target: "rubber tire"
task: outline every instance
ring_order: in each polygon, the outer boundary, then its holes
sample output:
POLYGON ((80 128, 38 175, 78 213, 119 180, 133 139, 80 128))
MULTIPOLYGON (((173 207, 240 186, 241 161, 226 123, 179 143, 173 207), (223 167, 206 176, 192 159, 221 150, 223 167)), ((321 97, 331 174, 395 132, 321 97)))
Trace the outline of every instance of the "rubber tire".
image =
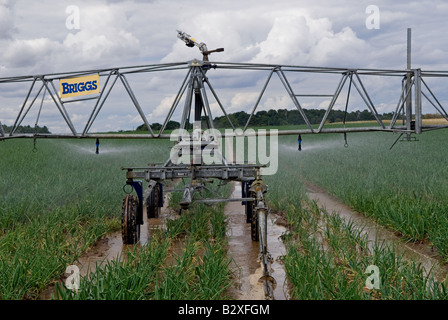
POLYGON ((135 195, 128 195, 123 199, 122 210, 121 226, 122 232, 122 238, 123 244, 136 244, 140 239, 140 224, 137 223, 138 199, 135 195))
MULTIPOLYGON (((259 229, 258 218, 256 214, 254 214, 252 215, 251 224, 251 237, 252 241, 254 241, 258 242, 259 240, 259 229)), ((253 208, 252 211, 254 211, 253 208)))
POLYGON ((152 190, 147 200, 147 218, 157 218, 160 216, 160 212, 161 210, 159 206, 160 188, 159 184, 157 183, 152 190))
MULTIPOLYGON (((255 201, 246 201, 245 207, 246 221, 246 222, 251 224, 251 237, 252 241, 259 241, 259 235, 258 218, 256 214, 254 209, 255 205, 255 201)), ((250 191, 251 184, 246 184, 245 187, 245 196, 248 197, 254 198, 256 197, 254 193, 250 191)))
MULTIPOLYGON (((245 205, 246 223, 251 223, 252 218, 253 214, 253 202, 251 201, 247 201, 246 200, 245 205)), ((245 187, 244 197, 248 197, 250 193, 249 188, 250 190, 250 185, 246 184, 245 187)))
MULTIPOLYGON (((251 226, 251 237, 252 241, 259 241, 259 230, 258 217, 256 213, 255 206, 255 201, 251 201, 246 203, 246 210, 250 212, 250 216, 251 216, 250 220, 251 226)), ((251 197, 255 197, 255 195, 251 195, 251 197)))

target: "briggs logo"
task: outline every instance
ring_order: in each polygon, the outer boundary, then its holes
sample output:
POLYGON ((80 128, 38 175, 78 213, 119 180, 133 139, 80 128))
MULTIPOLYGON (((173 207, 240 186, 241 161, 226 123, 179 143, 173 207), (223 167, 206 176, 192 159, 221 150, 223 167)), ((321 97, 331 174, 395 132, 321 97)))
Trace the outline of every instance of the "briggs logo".
POLYGON ((63 90, 62 94, 66 94, 73 93, 88 91, 96 90, 97 88, 97 82, 96 80, 94 81, 90 81, 77 83, 73 84, 65 83, 61 83, 63 90))
POLYGON ((95 93, 99 93, 99 75, 98 74, 94 75, 67 79, 60 79, 60 90, 61 98, 73 97, 83 95, 91 94, 95 93))

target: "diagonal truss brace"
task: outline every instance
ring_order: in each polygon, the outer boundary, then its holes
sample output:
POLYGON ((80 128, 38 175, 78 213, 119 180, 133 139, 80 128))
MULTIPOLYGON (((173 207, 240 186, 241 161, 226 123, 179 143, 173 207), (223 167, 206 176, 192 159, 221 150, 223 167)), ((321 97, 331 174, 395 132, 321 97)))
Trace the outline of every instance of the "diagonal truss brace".
MULTIPOLYGON (((433 71, 425 72, 419 69, 402 70, 354 69, 255 64, 242 64, 218 62, 203 62, 195 60, 188 63, 178 63, 83 71, 78 73, 51 74, 25 77, 0 78, 0 83, 29 82, 30 86, 10 132, 0 131, 0 139, 32 137, 55 138, 169 138, 171 137, 163 132, 186 92, 185 105, 189 105, 199 90, 205 115, 209 117, 209 126, 213 128, 213 120, 205 92, 210 91, 234 132, 226 132, 223 136, 236 136, 235 127, 226 111, 226 109, 205 73, 211 66, 216 69, 245 70, 261 70, 267 72, 267 77, 253 106, 243 130, 243 135, 253 135, 248 130, 254 115, 271 82, 273 74, 277 75, 291 101, 292 105, 298 110, 306 125, 306 129, 288 130, 278 133, 282 135, 293 135, 300 134, 380 131, 399 132, 408 134, 448 127, 448 125, 422 125, 422 100, 428 101, 432 107, 448 121, 448 114, 441 102, 427 84, 426 78, 448 78, 448 71, 433 71), (155 133, 127 78, 128 74, 145 73, 184 69, 188 71, 167 114, 160 131, 155 133), (108 134, 90 133, 93 125, 119 79, 149 132, 141 134, 108 134), (328 118, 343 90, 348 84, 349 88, 345 103, 347 109, 351 86, 355 89, 375 118, 378 126, 374 127, 342 128, 325 128, 328 118), (36 100, 47 93, 61 115, 70 131, 70 134, 18 134, 16 131, 35 104, 36 100), (385 126, 361 78, 367 76, 387 76, 404 78, 402 82, 402 88, 391 123, 385 126), (59 96, 53 81, 65 78, 91 74, 95 72, 106 78, 103 87, 97 96, 73 100, 63 100, 59 96), (340 79, 332 94, 325 95, 308 93, 296 94, 287 75, 291 73, 312 73, 340 75, 340 79), (299 101, 300 97, 327 97, 331 98, 318 127, 313 127, 299 101), (68 103, 88 100, 94 101, 87 121, 83 126, 82 132, 77 132, 65 105, 68 103), (401 114, 406 114, 402 125, 397 124, 401 114), (193 87, 192 81, 200 84, 193 87)), ((190 119, 190 111, 185 108, 182 117, 182 128, 190 119)))

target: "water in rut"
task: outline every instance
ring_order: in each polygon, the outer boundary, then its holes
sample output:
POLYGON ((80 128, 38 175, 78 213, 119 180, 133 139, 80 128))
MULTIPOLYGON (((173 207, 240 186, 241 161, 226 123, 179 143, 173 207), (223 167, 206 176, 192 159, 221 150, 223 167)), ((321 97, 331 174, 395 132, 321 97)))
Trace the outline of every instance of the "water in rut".
MULTIPOLYGON (((258 242, 252 241, 251 237, 250 224, 246 223, 245 208, 240 202, 228 202, 225 208, 225 212, 228 222, 229 255, 233 260, 237 278, 235 286, 231 288, 230 293, 234 299, 241 300, 261 300, 265 299, 264 289, 259 280, 262 275, 262 268, 259 262, 257 262, 259 251, 258 242)), ((284 300, 288 299, 285 271, 279 258, 286 253, 284 245, 280 238, 287 229, 275 223, 277 217, 272 213, 268 217, 267 236, 268 250, 274 260, 272 267, 272 275, 276 281, 277 285, 274 291, 274 299, 279 300, 284 300)), ((234 187, 232 195, 233 198, 241 198, 241 183, 234 183, 234 187)))
MULTIPOLYGON (((232 287, 229 293, 234 299, 261 300, 265 299, 263 287, 259 280, 262 275, 262 269, 258 259, 259 248, 258 243, 251 240, 250 225, 246 221, 244 206, 239 202, 228 202, 224 209, 228 220, 228 228, 229 254, 233 261, 232 267, 236 270, 236 285, 232 287)), ((109 261, 120 258, 128 246, 122 244, 121 231, 107 235, 99 240, 92 248, 77 260, 74 264, 79 267, 82 278, 109 261)), ((272 267, 272 275, 277 283, 273 298, 280 300, 287 299, 285 280, 285 273, 282 265, 278 258, 285 254, 285 249, 280 237, 285 230, 282 226, 275 224, 276 216, 272 213, 268 217, 268 249, 274 260, 272 267)), ((139 245, 145 245, 156 229, 166 229, 166 220, 173 218, 167 207, 162 207, 160 218, 146 219, 141 227, 140 241, 139 245)), ((233 183, 234 188, 232 197, 241 197, 241 183, 233 183)), ((54 291, 54 284, 46 292, 41 295, 39 299, 50 299, 54 291)), ((60 279, 61 283, 66 279, 60 279)), ((143 216, 146 217, 146 211, 143 216)))
POLYGON ((357 226, 367 233, 369 240, 373 243, 376 239, 380 242, 384 242, 389 243, 393 242, 398 253, 406 259, 420 263, 426 272, 431 272, 436 281, 444 281, 448 273, 448 267, 440 262, 435 253, 428 244, 407 243, 401 240, 391 231, 379 225, 370 219, 355 211, 316 186, 309 184, 307 186, 308 191, 307 194, 310 200, 315 200, 319 206, 330 213, 334 212, 338 214, 347 221, 351 221, 357 226))

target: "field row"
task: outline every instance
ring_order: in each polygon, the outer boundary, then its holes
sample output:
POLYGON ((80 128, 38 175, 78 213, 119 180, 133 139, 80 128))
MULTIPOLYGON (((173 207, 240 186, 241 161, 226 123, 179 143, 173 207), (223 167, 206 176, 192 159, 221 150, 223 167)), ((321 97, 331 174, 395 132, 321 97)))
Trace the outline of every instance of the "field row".
MULTIPOLYGON (((403 142, 388 150, 397 136, 378 134, 349 134, 349 147, 345 149, 342 137, 320 135, 303 137, 302 152, 297 150, 297 137, 279 137, 279 170, 275 175, 264 177, 269 186, 268 201, 273 210, 284 213, 290 225, 289 232, 285 237, 287 247, 284 262, 293 299, 446 299, 446 287, 426 275, 418 264, 408 262, 395 255, 393 248, 367 243, 358 229, 346 224, 333 214, 320 209, 308 201, 303 181, 308 180, 324 188, 351 206, 403 235, 408 240, 429 242, 445 259, 448 238, 445 194, 448 171, 443 165, 446 142, 442 131, 426 133, 413 143, 403 142), (380 269, 380 289, 365 289, 366 270, 372 264, 380 269)), ((95 155, 95 146, 93 141, 38 141, 36 153, 32 152, 32 141, 16 141, 1 142, 0 208, 0 299, 35 299, 48 285, 61 278, 66 268, 106 233, 118 230, 125 174, 119 167, 165 162, 171 146, 169 141, 102 141, 99 155, 95 155)), ((190 216, 171 221, 166 232, 157 233, 146 245, 129 250, 121 261, 110 262, 82 282, 80 292, 76 294, 61 287, 57 292, 61 299, 227 299, 226 289, 231 285, 232 273, 226 253, 226 222, 221 208, 212 209, 200 206, 190 216), (175 241, 182 242, 182 251, 173 251, 175 241)), ((173 206, 180 200, 173 197, 173 206)))
MULTIPOLYGON (((222 205, 215 208, 204 205, 194 205, 189 212, 174 220, 168 220, 166 230, 156 230, 146 244, 142 246, 136 245, 124 250, 123 256, 119 259, 108 262, 87 277, 82 277, 78 292, 68 289, 63 285, 58 284, 54 298, 68 300, 139 300, 143 299, 166 300, 203 300, 228 299, 227 290, 232 284, 232 271, 230 267, 231 261, 227 256, 226 249, 226 224, 222 205)), ((178 208, 178 202, 175 198, 170 204, 173 208, 178 208)))
POLYGON ((391 134, 374 133, 349 135, 349 147, 344 149, 342 137, 338 139, 333 136, 310 137, 304 144, 302 153, 298 154, 284 151, 284 156, 289 158, 289 170, 294 170, 296 178, 310 181, 325 189, 351 207, 401 234, 405 240, 420 242, 428 241, 444 259, 448 259, 448 200, 446 196, 448 192, 448 168, 444 165, 446 161, 448 142, 445 138, 445 131, 436 131, 421 134, 416 142, 398 142, 391 150, 390 147, 398 136, 391 134))
POLYGON ((395 252, 394 247, 378 243, 368 243, 360 228, 346 222, 337 215, 320 208, 307 197, 306 182, 311 182, 325 189, 348 205, 400 235, 404 241, 413 241, 432 246, 442 260, 447 260, 448 223, 446 195, 448 172, 443 164, 447 144, 444 140, 444 133, 440 131, 422 134, 417 142, 400 142, 393 149, 388 149, 398 136, 380 134, 354 134, 348 136, 349 148, 344 148, 344 138, 331 135, 309 136, 302 137, 302 151, 297 151, 297 141, 291 137, 280 138, 280 164, 278 174, 266 178, 270 188, 270 204, 276 211, 285 212, 291 227, 287 240, 288 252, 285 258, 286 271, 292 284, 292 296, 299 299, 446 299, 446 282, 437 283, 419 263, 405 260, 395 252), (369 290, 365 289, 366 269, 371 265, 376 265, 380 271, 381 290, 369 290))

